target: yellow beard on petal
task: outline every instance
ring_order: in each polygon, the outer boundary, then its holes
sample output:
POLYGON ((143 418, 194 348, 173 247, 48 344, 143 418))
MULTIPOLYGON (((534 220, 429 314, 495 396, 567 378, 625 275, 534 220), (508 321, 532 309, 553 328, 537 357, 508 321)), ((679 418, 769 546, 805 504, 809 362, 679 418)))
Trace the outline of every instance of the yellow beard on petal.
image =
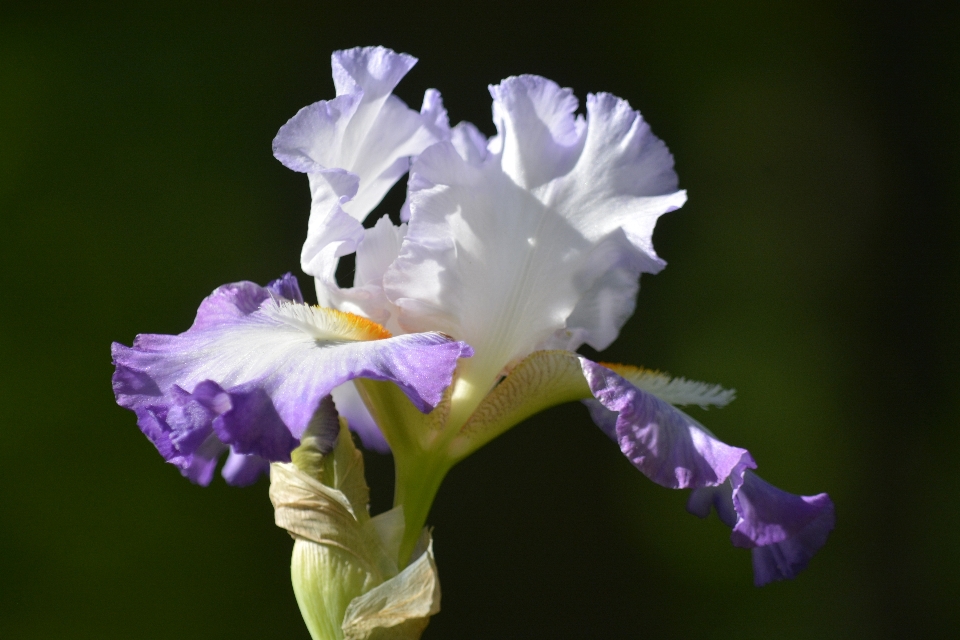
POLYGON ((264 312, 289 325, 297 328, 318 340, 327 341, 366 341, 386 339, 392 337, 391 333, 381 325, 361 316, 351 313, 329 308, 285 301, 279 302, 270 300, 264 303, 262 308, 264 312))

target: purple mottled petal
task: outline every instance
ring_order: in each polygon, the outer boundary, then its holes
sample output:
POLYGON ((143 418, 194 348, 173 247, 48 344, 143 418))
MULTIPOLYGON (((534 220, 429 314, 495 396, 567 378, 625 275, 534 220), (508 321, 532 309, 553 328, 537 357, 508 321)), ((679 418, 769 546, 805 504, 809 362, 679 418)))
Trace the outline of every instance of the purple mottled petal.
POLYGON ((616 427, 619 413, 606 408, 603 404, 595 400, 588 400, 583 402, 587 409, 593 422, 610 438, 616 442, 617 436, 616 427))
POLYGON ((231 322, 257 311, 264 301, 275 295, 298 303, 303 301, 296 278, 292 274, 288 273, 280 278, 271 282, 265 287, 246 281, 222 285, 201 302, 191 330, 198 330, 231 322))
POLYGON ((211 481, 218 461, 226 447, 214 435, 210 435, 192 454, 184 458, 183 464, 180 466, 181 474, 195 484, 206 487, 211 481))
MULTIPOLYGON (((194 459, 212 434, 239 454, 254 454, 272 461, 286 461, 322 398, 334 388, 359 376, 395 382, 421 411, 431 410, 441 399, 445 388, 450 384, 457 359, 473 354, 469 346, 436 333, 405 335, 386 339, 338 312, 297 304, 281 294, 300 297, 295 281, 286 277, 264 288, 244 282, 220 287, 201 305, 196 323, 183 335, 139 335, 131 348, 114 343, 114 387, 118 403, 137 412, 139 426, 167 460, 186 470, 201 463, 194 459)), ((206 465, 192 476, 198 482, 210 479, 206 465)))
POLYGON ((185 459, 176 448, 171 439, 171 430, 164 419, 166 409, 162 407, 157 408, 147 407, 133 408, 137 417, 137 423, 143 434, 153 443, 164 459, 178 466, 185 464, 185 459))
POLYGON ((270 282, 266 287, 269 292, 284 299, 299 303, 304 302, 297 279, 290 272, 278 279, 270 282))
POLYGON ((248 486, 252 484, 263 474, 269 471, 269 460, 256 455, 246 455, 238 453, 232 448, 222 469, 221 474, 228 483, 234 486, 248 486))
MULTIPOLYGON (((609 411, 616 412, 615 438, 625 456, 650 479, 667 488, 690 488, 719 485, 733 473, 755 465, 749 453, 744 449, 729 446, 718 440, 701 425, 684 413, 653 395, 639 389, 609 369, 584 358, 579 358, 586 379, 597 402, 609 411)), ((600 417, 599 426, 610 434, 610 416, 592 408, 591 415, 600 417)))
POLYGON ((159 397, 162 393, 156 383, 146 372, 133 370, 122 365, 117 365, 112 381, 114 392, 117 398, 118 404, 127 408, 134 408, 134 403, 144 398, 159 397))

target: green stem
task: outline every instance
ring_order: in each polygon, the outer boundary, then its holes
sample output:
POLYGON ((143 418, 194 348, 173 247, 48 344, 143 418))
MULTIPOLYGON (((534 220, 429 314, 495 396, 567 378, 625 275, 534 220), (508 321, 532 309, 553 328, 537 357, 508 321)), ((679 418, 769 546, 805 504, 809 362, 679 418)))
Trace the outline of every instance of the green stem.
POLYGON ((446 474, 452 466, 451 461, 444 456, 433 456, 422 452, 417 456, 395 456, 396 476, 394 506, 402 505, 404 510, 405 524, 404 534, 399 553, 399 565, 402 569, 408 564, 419 539, 438 489, 446 474))

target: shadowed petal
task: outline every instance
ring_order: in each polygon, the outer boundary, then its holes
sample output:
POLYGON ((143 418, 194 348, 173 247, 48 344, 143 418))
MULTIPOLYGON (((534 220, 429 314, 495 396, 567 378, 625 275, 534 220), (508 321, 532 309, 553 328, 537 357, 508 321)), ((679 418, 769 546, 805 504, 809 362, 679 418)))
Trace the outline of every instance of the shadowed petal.
POLYGON ((389 445, 360 396, 353 382, 349 382, 335 388, 332 392, 332 397, 338 414, 347 420, 350 429, 358 434, 364 447, 383 453, 388 453, 390 449, 389 445))
POLYGON ((715 507, 722 521, 732 528, 731 541, 735 546, 751 549, 755 584, 761 586, 777 580, 793 578, 806 567, 809 561, 824 544, 835 523, 834 506, 828 495, 824 493, 812 496, 800 496, 786 492, 766 482, 749 470, 732 477, 723 486, 699 489, 692 492, 688 504, 688 510, 700 517, 708 516, 711 506, 715 507))
POLYGON ((229 484, 236 486, 247 486, 254 483, 261 475, 269 471, 269 460, 256 455, 249 455, 239 454, 232 448, 222 469, 221 474, 229 484))

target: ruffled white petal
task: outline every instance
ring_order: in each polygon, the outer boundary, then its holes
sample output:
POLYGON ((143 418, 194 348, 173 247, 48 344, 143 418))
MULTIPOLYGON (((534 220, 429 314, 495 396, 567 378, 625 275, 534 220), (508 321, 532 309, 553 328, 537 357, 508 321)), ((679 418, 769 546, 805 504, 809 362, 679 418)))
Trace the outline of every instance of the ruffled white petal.
POLYGON ((308 173, 312 197, 308 236, 301 258, 304 271, 322 278, 332 261, 355 248, 342 244, 333 250, 334 256, 320 256, 330 242, 348 242, 358 234, 357 229, 331 240, 330 225, 344 227, 338 219, 341 211, 359 222, 365 218, 409 167, 410 158, 432 143, 449 135, 449 126, 439 93, 432 89, 426 93, 421 114, 412 110, 392 94, 393 88, 416 62, 415 58, 380 47, 366 47, 334 52, 332 62, 337 98, 305 107, 280 129, 274 141, 274 155, 289 168, 308 173))
POLYGON ((538 76, 525 75, 506 79, 501 84, 488 87, 493 98, 493 118, 499 132, 491 146, 502 156, 501 167, 519 185, 526 188, 534 188, 566 173, 573 167, 582 148, 585 124, 582 117, 573 117, 579 103, 570 88, 561 88, 553 82, 538 76))
POLYGON ((577 103, 571 92, 539 77, 510 78, 492 89, 498 134, 484 150, 473 127, 457 127, 450 141, 433 145, 420 155, 413 166, 409 183, 410 227, 399 256, 383 279, 388 298, 400 308, 400 324, 406 331, 439 330, 466 341, 476 349, 476 358, 462 365, 461 377, 484 393, 509 364, 540 347, 574 348, 585 342, 602 349, 612 341, 633 309, 639 273, 658 271, 664 264, 653 251, 651 235, 657 217, 682 205, 686 194, 677 190, 671 155, 636 112, 624 101, 605 94, 588 97, 586 121, 573 115, 577 103))

